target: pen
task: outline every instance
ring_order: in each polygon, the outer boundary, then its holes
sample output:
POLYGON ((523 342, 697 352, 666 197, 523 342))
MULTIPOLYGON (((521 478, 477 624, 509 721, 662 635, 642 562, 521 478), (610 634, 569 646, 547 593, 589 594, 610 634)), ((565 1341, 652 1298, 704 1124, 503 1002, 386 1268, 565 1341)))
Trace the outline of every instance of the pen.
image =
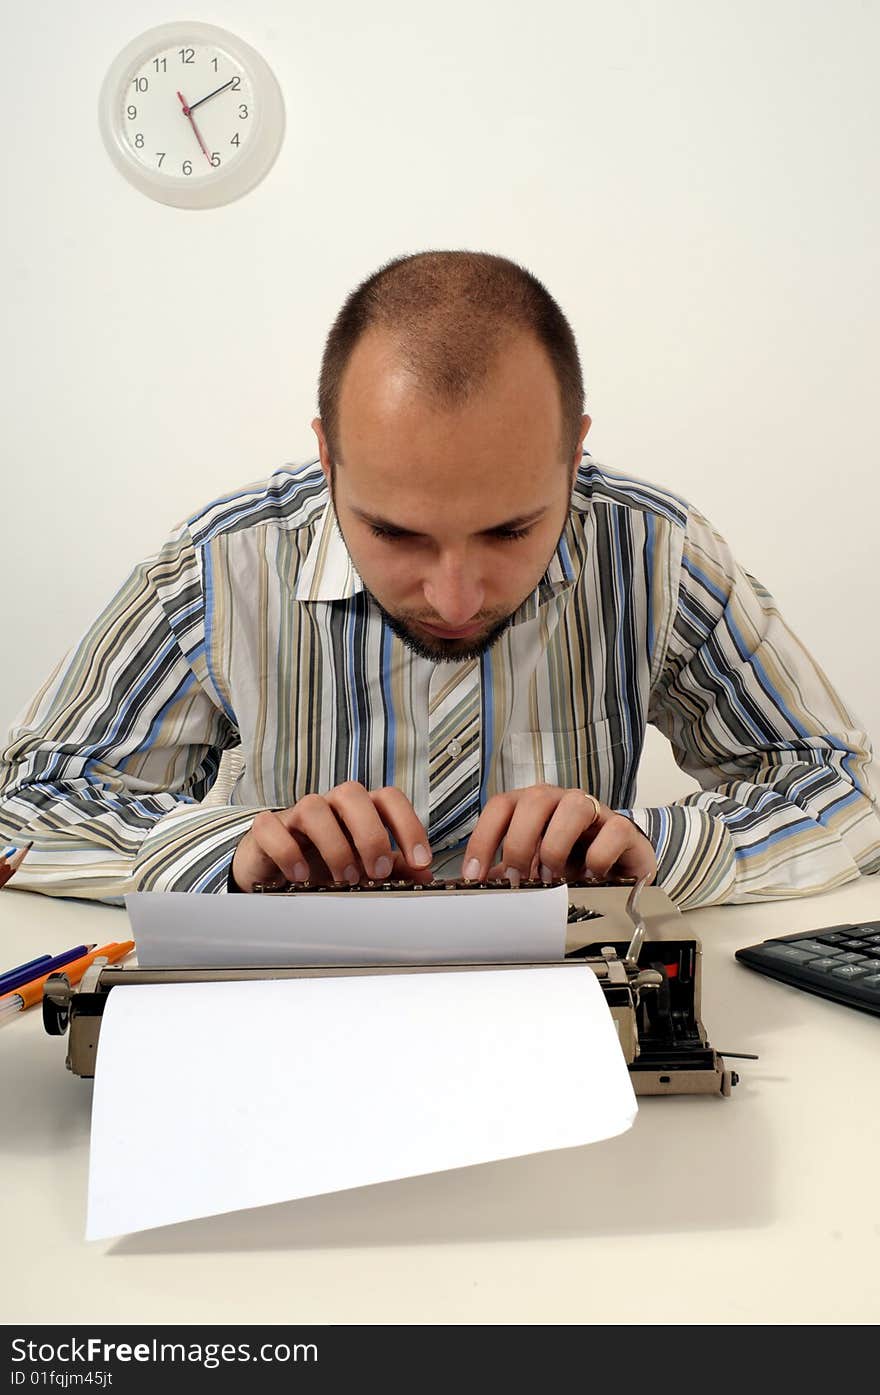
POLYGON ((52 957, 47 954, 43 954, 30 961, 28 961, 0 974, 0 995, 17 985, 8 981, 25 971, 32 971, 39 965, 47 962, 52 957))
POLYGON ((0 889, 9 880, 21 864, 27 853, 33 845, 33 841, 31 841, 15 852, 11 858, 7 858, 4 850, 4 855, 0 861, 0 889))
MULTIPOLYGON (((133 950, 136 943, 132 940, 124 942, 113 942, 96 949, 65 965, 64 971, 71 985, 78 982, 91 964, 101 957, 109 963, 115 963, 133 950)), ((21 1011, 41 1001, 43 987, 52 970, 22 986, 20 992, 10 993, 0 999, 0 1026, 21 1011)))

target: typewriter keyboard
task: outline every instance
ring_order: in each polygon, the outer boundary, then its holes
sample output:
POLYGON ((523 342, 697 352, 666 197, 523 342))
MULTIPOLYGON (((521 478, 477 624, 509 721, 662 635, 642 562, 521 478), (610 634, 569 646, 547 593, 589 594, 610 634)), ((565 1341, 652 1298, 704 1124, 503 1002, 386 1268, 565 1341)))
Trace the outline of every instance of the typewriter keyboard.
POLYGON ((746 965, 781 981, 846 1005, 880 1015, 880 920, 856 925, 841 925, 770 940, 736 951, 736 958, 746 965))

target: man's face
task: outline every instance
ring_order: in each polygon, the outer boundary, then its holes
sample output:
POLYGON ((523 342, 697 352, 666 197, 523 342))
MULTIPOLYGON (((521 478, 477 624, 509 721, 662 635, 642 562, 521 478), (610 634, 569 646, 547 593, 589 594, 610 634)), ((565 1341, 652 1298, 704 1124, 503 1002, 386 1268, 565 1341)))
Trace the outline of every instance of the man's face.
MULTIPOLYGON (((333 480, 336 515, 354 566, 397 634, 415 651, 435 661, 463 659, 480 653, 497 638, 546 570, 567 517, 573 475, 581 456, 580 444, 573 461, 560 459, 561 413, 557 380, 543 348, 527 335, 516 336, 502 352, 491 376, 470 402, 451 410, 438 407, 423 393, 397 358, 391 337, 372 330, 357 343, 343 380, 339 410, 340 457, 333 480)), ((319 418, 314 421, 323 467, 329 482, 331 464, 319 418)), ((584 417, 581 444, 591 423, 584 417)))

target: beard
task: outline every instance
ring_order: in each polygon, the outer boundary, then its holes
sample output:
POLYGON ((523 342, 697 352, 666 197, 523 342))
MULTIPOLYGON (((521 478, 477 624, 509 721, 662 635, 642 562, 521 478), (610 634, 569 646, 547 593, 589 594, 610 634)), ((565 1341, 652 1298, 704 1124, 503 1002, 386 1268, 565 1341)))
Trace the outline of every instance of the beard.
POLYGON ((396 616, 385 609, 371 591, 371 599, 379 610, 386 624, 403 644, 418 656, 431 662, 459 662, 479 658, 498 640, 511 624, 515 612, 490 621, 487 628, 482 634, 455 639, 444 639, 438 636, 416 633, 411 627, 415 617, 396 616))

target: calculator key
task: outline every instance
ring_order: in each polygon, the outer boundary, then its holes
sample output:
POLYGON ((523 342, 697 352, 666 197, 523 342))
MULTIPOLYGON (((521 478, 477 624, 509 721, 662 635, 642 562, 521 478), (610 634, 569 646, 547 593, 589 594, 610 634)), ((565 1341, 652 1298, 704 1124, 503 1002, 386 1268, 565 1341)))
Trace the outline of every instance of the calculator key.
POLYGON ((850 937, 851 931, 840 931, 832 932, 822 935, 817 935, 816 938, 827 944, 833 944, 850 937))
POLYGON ((809 960, 804 967, 817 971, 822 972, 832 969, 841 962, 839 957, 816 958, 809 960))
MULTIPOLYGON (((795 947, 809 953, 827 956, 829 952, 829 946, 825 945, 814 939, 808 938, 791 942, 795 947)), ((833 953, 837 953, 836 949, 833 953)))
POLYGON ((863 952, 865 946, 863 940, 857 939, 848 939, 850 940, 840 942, 841 946, 844 950, 850 950, 858 952, 863 952))
POLYGON ((857 964, 836 965, 830 972, 837 977, 851 979, 862 978, 868 974, 869 970, 864 966, 857 964))
MULTIPOLYGON (((788 958, 798 964, 802 964, 810 957, 806 950, 801 950, 793 944, 761 944, 761 954, 772 954, 777 958, 788 958)), ((845 958, 838 953, 838 960, 845 958)))
POLYGON ((861 979, 861 986, 869 987, 876 989, 880 989, 880 973, 873 973, 861 979))
POLYGON ((858 962, 862 960, 863 956, 852 952, 843 952, 837 956, 839 964, 844 964, 858 962))
MULTIPOLYGON (((793 945, 777 943, 768 943, 761 947, 763 954, 803 964, 811 956, 806 952, 802 951, 793 945)), ((844 956, 838 956, 840 962, 844 956)))

